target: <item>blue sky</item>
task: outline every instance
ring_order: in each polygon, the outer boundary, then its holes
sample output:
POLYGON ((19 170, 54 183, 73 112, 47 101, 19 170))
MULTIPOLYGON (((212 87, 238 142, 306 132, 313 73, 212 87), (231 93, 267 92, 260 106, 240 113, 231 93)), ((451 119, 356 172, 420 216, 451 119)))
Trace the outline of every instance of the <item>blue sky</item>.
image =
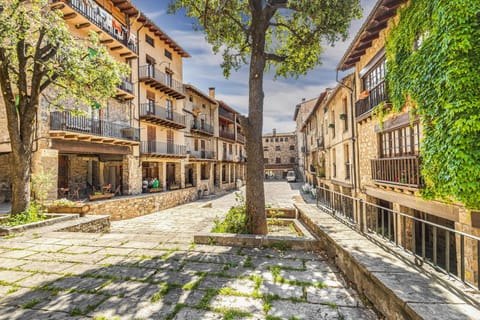
MULTIPOLYGON (((214 55, 209 44, 205 41, 203 32, 193 32, 191 20, 181 14, 173 15, 167 15, 167 8, 170 0, 133 0, 133 3, 181 46, 191 54, 191 58, 184 59, 184 83, 193 85, 207 93, 209 87, 215 87, 217 97, 245 115, 248 109, 248 68, 244 67, 237 72, 232 73, 229 79, 224 78, 220 64, 222 60, 221 55, 214 55)), ((281 132, 294 131, 295 125, 293 115, 295 107, 303 98, 310 99, 316 97, 326 88, 335 86, 335 69, 339 61, 363 22, 363 18, 352 22, 349 39, 344 42, 339 42, 334 47, 326 46, 322 59, 322 65, 311 71, 305 76, 295 79, 278 78, 275 82, 270 74, 265 74, 264 89, 265 94, 264 107, 264 124, 263 133, 270 133, 274 127, 281 132)), ((364 9, 363 16, 368 16, 376 0, 360 0, 364 9)))

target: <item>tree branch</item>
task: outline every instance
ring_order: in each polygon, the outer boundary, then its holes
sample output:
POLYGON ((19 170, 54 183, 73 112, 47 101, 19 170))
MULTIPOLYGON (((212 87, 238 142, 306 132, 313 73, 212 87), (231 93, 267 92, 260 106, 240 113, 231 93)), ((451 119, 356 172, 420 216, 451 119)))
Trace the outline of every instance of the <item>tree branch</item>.
POLYGON ((268 60, 272 61, 283 62, 285 61, 287 57, 286 56, 282 56, 272 53, 265 53, 265 59, 268 60))

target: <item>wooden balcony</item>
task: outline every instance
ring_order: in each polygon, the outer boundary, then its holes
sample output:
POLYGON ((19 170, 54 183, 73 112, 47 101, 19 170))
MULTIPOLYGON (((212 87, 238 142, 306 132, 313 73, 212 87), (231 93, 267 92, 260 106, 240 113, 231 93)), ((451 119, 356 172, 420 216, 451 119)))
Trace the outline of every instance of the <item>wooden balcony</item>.
POLYGON ((163 92, 172 97, 176 99, 182 99, 186 98, 183 83, 171 78, 171 76, 163 72, 151 65, 144 65, 139 68, 139 81, 143 82, 153 88, 163 92))
POLYGON ((219 108, 219 116, 222 118, 230 121, 233 122, 235 121, 235 115, 233 113, 221 108, 219 108))
POLYGON ((72 140, 101 143, 127 145, 138 145, 140 138, 140 132, 139 128, 134 128, 127 124, 121 124, 103 120, 98 120, 82 116, 73 115, 68 111, 61 112, 50 112, 50 137, 65 140, 72 140))
POLYGON ((131 35, 129 38, 130 33, 127 27, 121 24, 99 5, 94 2, 94 6, 90 5, 89 2, 81 0, 51 0, 51 6, 53 10, 62 10, 63 17, 67 24, 74 26, 78 30, 84 29, 93 31, 101 34, 100 42, 109 48, 110 51, 119 53, 122 58, 136 58, 138 50, 136 40, 131 35))
POLYGON ((156 141, 142 141, 140 146, 140 150, 141 154, 147 156, 151 157, 164 158, 182 158, 186 157, 186 145, 179 145, 175 144, 156 141))
POLYGON ((185 120, 185 116, 181 114, 168 109, 157 104, 149 103, 144 103, 140 105, 140 119, 157 125, 161 125, 167 127, 175 129, 181 129, 186 128, 185 120))
POLYGON ((123 78, 121 83, 117 85, 117 90, 116 97, 120 99, 129 100, 131 100, 135 98, 133 84, 129 81, 123 78))
POLYGON ((235 141, 235 133, 232 131, 228 130, 224 130, 220 129, 219 132, 219 137, 221 138, 230 140, 235 141))
POLYGON ((192 120, 191 125, 191 131, 194 133, 202 134, 204 135, 213 136, 214 132, 214 130, 213 126, 204 122, 192 120))
POLYGON ((356 117, 359 117, 366 114, 372 110, 382 102, 389 102, 387 88, 385 81, 380 82, 376 87, 369 91, 368 96, 364 98, 357 101, 355 105, 356 117))
POLYGON ((200 150, 194 151, 196 150, 191 150, 187 152, 193 157, 199 159, 204 159, 211 160, 215 159, 215 152, 210 150, 200 150))
POLYGON ((372 180, 381 183, 403 186, 413 188, 421 188, 423 184, 420 169, 421 160, 419 156, 402 156, 404 157, 375 159, 371 160, 372 180))

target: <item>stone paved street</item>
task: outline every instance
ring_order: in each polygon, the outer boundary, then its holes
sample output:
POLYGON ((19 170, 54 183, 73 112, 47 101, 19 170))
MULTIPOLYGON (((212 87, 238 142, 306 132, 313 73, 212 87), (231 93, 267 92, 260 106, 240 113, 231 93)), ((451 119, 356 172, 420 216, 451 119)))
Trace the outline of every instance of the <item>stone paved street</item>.
MULTIPOLYGON (((215 216, 223 215, 234 202, 234 194, 229 194, 217 199, 203 200, 142 217, 113 223, 111 234, 92 234, 59 232, 35 233, 0 240, 0 319, 213 319, 376 319, 375 313, 364 307, 358 296, 346 283, 336 268, 328 263, 321 255, 302 251, 279 251, 272 249, 244 249, 229 247, 193 245, 193 233, 210 229, 215 216)), ((292 206, 293 201, 298 201, 299 192, 297 186, 279 182, 267 183, 267 202, 275 206, 292 206)))

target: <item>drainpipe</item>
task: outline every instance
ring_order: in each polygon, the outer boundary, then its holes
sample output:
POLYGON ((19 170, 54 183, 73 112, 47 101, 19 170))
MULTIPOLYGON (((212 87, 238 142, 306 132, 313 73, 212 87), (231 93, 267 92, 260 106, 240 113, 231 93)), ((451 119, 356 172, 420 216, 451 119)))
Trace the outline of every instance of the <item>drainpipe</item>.
MULTIPOLYGON (((141 154, 141 138, 140 140, 141 134, 140 113, 140 83, 139 79, 140 65, 140 51, 139 38, 140 40, 139 34, 140 30, 144 28, 144 27, 146 23, 145 21, 137 30, 137 38, 136 38, 138 43, 137 46, 137 59, 136 57, 137 63, 137 101, 138 119, 139 139, 140 139, 139 152, 139 167, 143 166, 142 165, 141 154)), ((139 13, 136 19, 137 21, 140 16, 140 13, 139 13)))
POLYGON ((336 73, 336 82, 341 86, 347 89, 350 93, 350 105, 351 121, 352 139, 351 137, 352 143, 352 148, 353 170, 353 187, 355 191, 356 196, 358 184, 359 186, 357 167, 358 162, 356 150, 357 145, 355 120, 354 107, 354 103, 355 81, 355 77, 354 75, 353 88, 346 86, 343 82, 339 81, 338 76, 339 71, 337 68, 336 73))

